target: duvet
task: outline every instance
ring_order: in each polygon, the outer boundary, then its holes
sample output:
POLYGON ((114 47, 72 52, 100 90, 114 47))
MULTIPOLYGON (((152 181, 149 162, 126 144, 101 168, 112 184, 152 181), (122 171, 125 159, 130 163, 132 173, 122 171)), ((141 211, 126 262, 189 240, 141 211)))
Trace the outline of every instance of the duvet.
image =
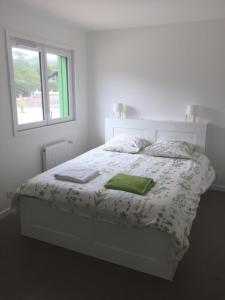
POLYGON ((71 214, 90 215, 110 223, 121 223, 129 226, 140 227, 149 226, 167 233, 171 235, 174 245, 174 256, 179 260, 189 244, 188 239, 192 223, 195 217, 200 199, 200 195, 206 191, 215 179, 215 172, 210 162, 206 156, 195 151, 192 159, 178 159, 157 157, 149 156, 144 150, 137 154, 132 154, 104 151, 101 146, 82 155, 56 167, 33 178, 21 185, 17 191, 17 199, 22 195, 34 197, 46 202, 46 204, 56 209, 63 210, 67 209, 71 214), (140 176, 151 177, 156 183, 154 187, 146 194, 142 196, 118 190, 112 190, 104 188, 105 183, 113 176, 119 173, 123 173, 140 176), (85 166, 99 171, 99 176, 85 184, 81 184, 63 181, 55 179, 54 174, 76 166, 85 166))

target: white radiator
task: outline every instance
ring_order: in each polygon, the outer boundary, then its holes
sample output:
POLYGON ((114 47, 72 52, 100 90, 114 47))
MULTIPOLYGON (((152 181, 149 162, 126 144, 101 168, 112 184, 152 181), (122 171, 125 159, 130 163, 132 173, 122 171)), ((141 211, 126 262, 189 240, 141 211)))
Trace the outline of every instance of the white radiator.
POLYGON ((42 149, 42 151, 43 171, 45 171, 54 167, 72 158, 72 154, 73 150, 72 143, 71 141, 60 141, 44 146, 42 149))

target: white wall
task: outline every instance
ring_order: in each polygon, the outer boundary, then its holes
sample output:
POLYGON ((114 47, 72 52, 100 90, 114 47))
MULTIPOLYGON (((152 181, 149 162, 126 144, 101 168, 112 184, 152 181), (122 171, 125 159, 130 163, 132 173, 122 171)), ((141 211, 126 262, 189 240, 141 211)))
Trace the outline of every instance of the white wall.
POLYGON ((84 33, 68 24, 54 18, 40 14, 36 11, 31 11, 29 8, 18 6, 9 0, 7 1, 1 0, 0 5, 0 211, 8 207, 9 203, 6 199, 6 192, 12 190, 20 183, 41 171, 41 159, 40 150, 42 145, 61 139, 67 139, 73 141, 74 145, 74 154, 80 153, 86 150, 87 146, 87 112, 86 89, 86 37, 84 33), (21 136, 13 137, 8 79, 7 60, 6 53, 4 31, 6 29, 12 30, 39 39, 46 40, 49 44, 53 43, 69 45, 75 52, 75 85, 77 116, 77 120, 73 122, 50 126, 46 128, 42 128, 21 136))
POLYGON ((130 106, 129 117, 164 120, 184 120, 186 104, 191 103, 197 103, 204 108, 204 118, 213 124, 209 125, 207 152, 217 170, 217 179, 216 184, 225 186, 225 79, 225 21, 212 21, 208 22, 199 22, 161 26, 138 29, 106 31, 88 34, 88 87, 89 109, 89 148, 104 142, 104 118, 110 116, 113 102, 122 101, 130 106))

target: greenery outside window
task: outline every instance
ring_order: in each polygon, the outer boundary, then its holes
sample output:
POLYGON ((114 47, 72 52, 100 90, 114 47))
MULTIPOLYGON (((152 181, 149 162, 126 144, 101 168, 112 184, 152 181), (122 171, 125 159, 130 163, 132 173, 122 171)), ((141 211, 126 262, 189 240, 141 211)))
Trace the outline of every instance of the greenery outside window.
POLYGON ((72 76, 72 52, 69 50, 64 50, 49 46, 36 42, 13 36, 7 34, 9 68, 14 128, 15 133, 20 131, 43 126, 69 121, 74 119, 73 83, 72 76))

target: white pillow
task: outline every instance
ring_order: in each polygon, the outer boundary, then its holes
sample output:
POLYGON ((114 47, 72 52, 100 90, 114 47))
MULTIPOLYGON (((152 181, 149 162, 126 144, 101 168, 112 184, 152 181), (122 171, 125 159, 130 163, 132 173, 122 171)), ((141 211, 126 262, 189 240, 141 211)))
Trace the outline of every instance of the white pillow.
POLYGON ((172 141, 160 141, 156 142, 149 146, 145 148, 145 153, 146 153, 152 156, 156 156, 172 158, 179 158, 190 159, 192 158, 192 154, 194 150, 195 146, 193 144, 183 141, 174 141, 170 140, 172 141))
POLYGON ((118 152, 131 153, 137 153, 142 149, 150 144, 147 140, 140 138, 132 136, 126 135, 119 135, 113 138, 103 146, 103 150, 110 151, 118 152))

